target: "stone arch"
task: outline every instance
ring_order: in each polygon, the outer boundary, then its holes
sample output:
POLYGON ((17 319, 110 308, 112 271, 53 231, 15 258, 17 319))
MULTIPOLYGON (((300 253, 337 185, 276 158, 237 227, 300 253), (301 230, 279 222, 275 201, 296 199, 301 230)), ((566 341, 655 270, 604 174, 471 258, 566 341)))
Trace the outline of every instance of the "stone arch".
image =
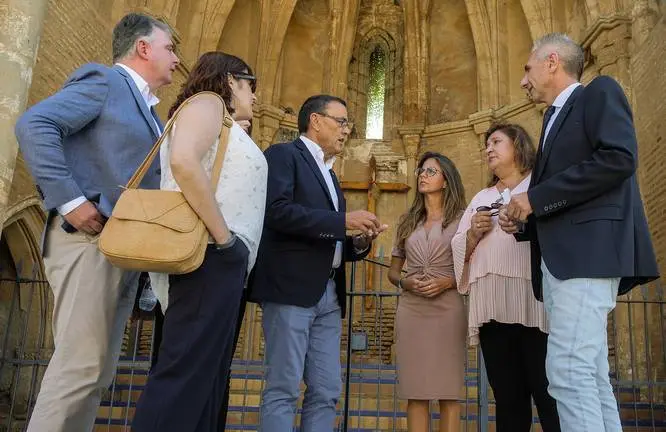
POLYGON ((245 0, 235 3, 226 20, 215 49, 235 55, 243 59, 255 70, 258 59, 257 54, 258 38, 260 22, 260 4, 259 0, 245 0))
POLYGON ((327 57, 327 63, 323 86, 324 91, 347 100, 347 79, 349 64, 354 46, 354 39, 357 29, 361 0, 331 0, 330 14, 331 26, 331 39, 329 47, 330 53, 327 57))
POLYGON ((330 15, 329 2, 325 0, 309 0, 297 2, 290 19, 284 38, 281 59, 275 84, 276 88, 273 98, 277 105, 290 111, 297 112, 306 98, 312 95, 322 93, 325 79, 326 61, 330 51, 330 15))
POLYGON ((224 28, 235 4, 236 0, 190 0, 181 2, 176 22, 177 27, 187 32, 183 35, 184 42, 181 47, 185 60, 193 64, 201 53, 213 50, 217 47, 224 28))
POLYGON ((553 15, 551 7, 551 0, 520 0, 523 12, 530 31, 531 39, 535 40, 546 34, 553 32, 554 28, 553 23, 553 15))
POLYGON ((533 38, 532 31, 543 31, 539 37, 550 32, 550 12, 546 4, 542 5, 548 10, 542 12, 541 24, 531 26, 523 8, 524 1, 518 0, 507 0, 505 6, 498 12, 498 64, 499 68, 498 75, 499 106, 525 101, 525 94, 519 84, 524 74, 524 65, 529 57, 531 51, 533 38))
POLYGON ((4 384, 0 389, 0 397, 10 401, 13 407, 14 421, 25 419, 31 402, 36 397, 36 393, 44 368, 38 366, 39 360, 47 360, 52 352, 53 345, 51 323, 52 304, 50 290, 44 274, 40 248, 41 233, 45 220, 45 214, 36 198, 30 198, 13 206, 10 210, 12 214, 5 223, 0 242, 0 331, 3 335, 0 366, 0 381, 4 384))
POLYGON ((396 128, 402 117, 402 55, 398 51, 398 47, 394 38, 384 29, 374 27, 364 34, 357 42, 354 48, 349 66, 348 79, 348 105, 350 117, 355 124, 351 137, 358 138, 365 138, 366 128, 367 92, 370 61, 370 56, 378 45, 386 55, 386 81, 385 86, 386 90, 384 102, 384 141, 396 136, 396 128))
POLYGON ((27 278, 46 280, 41 257, 41 239, 46 216, 39 200, 35 197, 31 197, 23 201, 17 203, 8 209, 8 217, 4 225, 2 236, 9 248, 13 262, 22 268, 17 276, 27 278))
POLYGON ((474 39, 464 2, 460 0, 441 0, 431 5, 429 27, 430 25, 428 77, 430 82, 426 89, 429 93, 429 101, 427 113, 427 123, 432 125, 444 123, 450 121, 466 119, 469 115, 479 110, 477 93, 478 83, 477 76, 478 66, 474 39))
POLYGON ((496 60, 492 53, 492 28, 487 6, 485 0, 465 0, 466 6, 475 46, 477 62, 478 100, 479 110, 483 110, 497 106, 497 98, 498 94, 497 81, 494 72, 496 69, 496 60))
POLYGON ((284 41, 287 29, 298 0, 283 0, 278 2, 262 1, 260 14, 262 26, 260 26, 256 73, 260 82, 257 93, 259 102, 264 104, 275 105, 279 97, 277 84, 284 41))

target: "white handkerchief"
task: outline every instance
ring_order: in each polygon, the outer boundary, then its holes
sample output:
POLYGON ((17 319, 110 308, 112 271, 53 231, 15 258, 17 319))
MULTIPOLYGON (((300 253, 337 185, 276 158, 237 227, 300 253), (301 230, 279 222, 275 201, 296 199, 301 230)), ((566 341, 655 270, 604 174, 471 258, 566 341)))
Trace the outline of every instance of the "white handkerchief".
POLYGON ((507 188, 503 190, 501 194, 502 198, 504 204, 508 204, 510 202, 511 198, 511 191, 507 188))

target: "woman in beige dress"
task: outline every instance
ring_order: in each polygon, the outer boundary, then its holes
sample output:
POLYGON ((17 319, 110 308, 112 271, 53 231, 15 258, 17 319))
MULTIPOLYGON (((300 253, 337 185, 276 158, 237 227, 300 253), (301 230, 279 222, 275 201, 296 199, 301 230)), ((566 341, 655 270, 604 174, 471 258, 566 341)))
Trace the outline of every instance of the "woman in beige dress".
POLYGON ((408 400, 407 415, 409 432, 429 431, 430 401, 438 400, 440 410, 440 431, 452 432, 459 430, 460 418, 459 398, 464 385, 464 372, 466 316, 462 299, 456 288, 450 243, 466 205, 463 185, 458 171, 452 161, 439 153, 427 152, 421 158, 415 173, 418 179, 418 192, 410 209, 400 219, 388 279, 402 290, 396 314, 396 348, 398 372, 398 397, 408 400), (406 274, 400 275, 404 265, 406 274))

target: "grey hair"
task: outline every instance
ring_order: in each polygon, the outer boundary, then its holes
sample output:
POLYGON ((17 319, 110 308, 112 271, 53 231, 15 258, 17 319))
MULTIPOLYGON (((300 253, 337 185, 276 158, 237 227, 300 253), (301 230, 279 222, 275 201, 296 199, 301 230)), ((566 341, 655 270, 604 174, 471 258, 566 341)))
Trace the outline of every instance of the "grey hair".
POLYGON ((557 52, 563 65, 565 72, 579 80, 582 76, 584 65, 584 52, 582 47, 565 34, 559 33, 550 33, 540 38, 534 42, 532 53, 538 52, 543 59, 553 51, 557 52), (552 51, 546 51, 542 49, 546 47, 551 47, 552 51))
POLYGON ((145 14, 131 13, 124 16, 113 29, 113 35, 112 50, 114 63, 123 58, 129 55, 138 40, 145 38, 151 42, 155 28, 160 29, 171 35, 171 29, 167 24, 145 14))

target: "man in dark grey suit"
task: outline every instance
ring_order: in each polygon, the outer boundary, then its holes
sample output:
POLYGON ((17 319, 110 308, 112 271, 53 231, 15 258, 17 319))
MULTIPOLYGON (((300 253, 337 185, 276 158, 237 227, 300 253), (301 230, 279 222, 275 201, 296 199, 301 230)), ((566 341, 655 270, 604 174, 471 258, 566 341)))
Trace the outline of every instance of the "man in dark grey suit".
MULTIPOLYGON (((48 215, 43 242, 44 267, 55 298, 53 322, 55 350, 45 373, 28 428, 28 432, 88 432, 93 426, 102 390, 111 383, 119 355, 124 327, 132 308, 137 288, 138 275, 113 267, 97 249, 97 239, 125 184, 143 160, 161 132, 162 125, 153 108, 158 101, 154 94, 156 89, 171 82, 173 73, 179 61, 175 54, 170 29, 166 24, 141 14, 128 14, 115 26, 113 33, 113 67, 88 63, 73 73, 60 91, 30 108, 17 122, 16 133, 20 148, 44 201, 48 215)), ((159 188, 160 178, 157 160, 143 181, 143 187, 159 188)))
POLYGON ((607 332, 607 315, 615 306, 617 295, 626 293, 635 286, 656 279, 659 273, 636 178, 638 149, 630 107, 620 85, 608 76, 597 77, 584 87, 579 81, 583 72, 584 56, 582 48, 564 34, 549 34, 537 41, 527 64, 521 85, 535 102, 548 104, 529 190, 512 196, 507 208, 500 212, 500 224, 506 232, 516 233, 519 221, 527 222, 524 232, 516 234, 517 240, 530 240, 532 255, 532 280, 535 296, 544 303, 548 317, 549 331, 546 366, 550 394, 556 399, 562 431, 621 432, 621 425, 617 405, 609 379, 607 332))

